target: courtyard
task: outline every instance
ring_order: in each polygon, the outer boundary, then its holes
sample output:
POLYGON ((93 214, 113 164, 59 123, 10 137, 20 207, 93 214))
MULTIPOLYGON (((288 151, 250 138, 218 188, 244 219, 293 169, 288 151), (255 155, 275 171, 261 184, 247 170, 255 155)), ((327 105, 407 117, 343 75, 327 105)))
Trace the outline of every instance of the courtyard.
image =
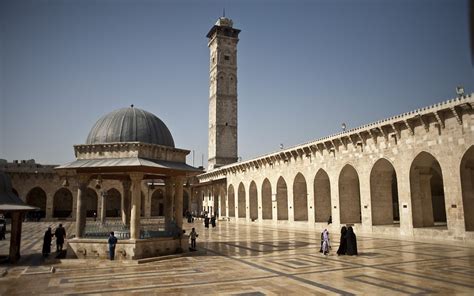
MULTIPOLYGON (((27 222, 23 224, 22 243, 22 258, 18 264, 10 266, 0 264, 0 295, 49 294, 104 294, 117 293, 202 295, 206 294, 237 295, 269 295, 366 294, 370 295, 395 294, 471 294, 474 288, 474 245, 460 242, 415 241, 402 238, 369 236, 361 234, 357 236, 359 256, 336 256, 339 243, 339 233, 331 233, 332 250, 328 257, 319 253, 320 233, 310 230, 277 228, 250 223, 242 224, 219 221, 216 228, 205 229, 199 219, 193 223, 183 223, 188 234, 193 226, 199 234, 197 252, 164 260, 147 262, 67 259, 57 260, 51 255, 46 261, 41 257, 42 237, 47 226, 58 226, 47 222, 27 222)), ((74 223, 64 222, 69 237, 73 233, 74 223)), ((0 253, 7 253, 8 241, 0 241, 0 253)))

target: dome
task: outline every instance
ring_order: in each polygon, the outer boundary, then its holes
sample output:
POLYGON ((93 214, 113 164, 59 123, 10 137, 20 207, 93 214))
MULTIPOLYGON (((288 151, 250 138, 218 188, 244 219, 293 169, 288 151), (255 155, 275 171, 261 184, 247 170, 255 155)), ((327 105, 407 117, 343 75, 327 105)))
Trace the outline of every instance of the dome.
POLYGON ((86 144, 99 144, 117 142, 141 142, 172 147, 174 148, 174 141, 170 132, 166 125, 157 117, 151 113, 132 106, 116 110, 100 118, 95 124, 87 136, 86 144))

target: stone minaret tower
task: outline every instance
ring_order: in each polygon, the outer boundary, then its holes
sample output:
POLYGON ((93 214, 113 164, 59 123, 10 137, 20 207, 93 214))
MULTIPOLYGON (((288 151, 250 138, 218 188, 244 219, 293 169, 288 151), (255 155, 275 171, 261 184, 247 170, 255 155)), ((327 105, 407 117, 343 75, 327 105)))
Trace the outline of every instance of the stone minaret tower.
POLYGON ((233 23, 231 19, 224 17, 220 17, 216 23, 211 29, 207 35, 209 39, 208 46, 210 49, 210 84, 209 117, 208 170, 211 170, 227 164, 236 162, 238 158, 237 153, 237 49, 238 37, 240 30, 233 28, 233 23))

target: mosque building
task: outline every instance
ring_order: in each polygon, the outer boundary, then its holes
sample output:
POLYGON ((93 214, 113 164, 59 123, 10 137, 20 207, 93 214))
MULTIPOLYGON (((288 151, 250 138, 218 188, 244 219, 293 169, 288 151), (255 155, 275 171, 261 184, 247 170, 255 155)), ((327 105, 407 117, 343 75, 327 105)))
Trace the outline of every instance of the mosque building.
POLYGON ((474 240, 474 126, 473 95, 459 94, 456 98, 301 144, 244 161, 238 159, 237 47, 240 30, 235 28, 231 19, 221 16, 207 34, 210 57, 208 167, 205 173, 185 164, 185 156, 190 151, 175 148, 173 139, 166 125, 153 114, 135 107, 120 109, 104 116, 93 126, 85 144, 74 146, 76 158, 75 162, 57 167, 37 164, 33 161, 0 163, 0 169, 11 177, 14 192, 30 205, 40 208, 41 218, 49 220, 76 220, 79 237, 83 234, 86 221, 107 219, 129 225, 131 238, 140 239, 140 220, 164 217, 166 221, 177 220, 181 223, 182 213, 189 211, 197 215, 205 212, 233 223, 240 223, 321 229, 329 225, 335 230, 344 225, 352 225, 357 232, 418 238, 435 236, 446 239, 474 240))

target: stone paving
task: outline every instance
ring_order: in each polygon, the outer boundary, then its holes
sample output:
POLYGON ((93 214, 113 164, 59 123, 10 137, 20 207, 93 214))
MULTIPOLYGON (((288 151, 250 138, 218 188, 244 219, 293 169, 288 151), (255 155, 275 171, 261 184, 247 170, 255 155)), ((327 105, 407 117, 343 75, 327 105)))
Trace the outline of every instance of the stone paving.
MULTIPOLYGON (((51 259, 44 260, 41 256, 42 235, 49 223, 23 223, 22 259, 16 266, 0 265, 0 271, 7 271, 6 275, 0 278, 0 295, 95 294, 132 294, 201 295, 205 294, 236 295, 273 295, 366 294, 370 295, 427 294, 474 294, 474 245, 458 242, 418 242, 405 239, 358 235, 359 256, 339 256, 335 254, 339 241, 338 235, 332 235, 332 250, 329 256, 319 254, 320 234, 305 230, 279 229, 267 226, 249 225, 220 222, 215 229, 205 229, 198 220, 194 225, 185 223, 188 230, 194 226, 199 234, 198 241, 199 252, 195 256, 178 258, 141 264, 130 262, 68 259, 62 261, 51 259)), ((8 242, 0 241, 0 254, 6 254, 8 247, 8 242)), ((64 223, 69 235, 73 229, 73 223, 64 223)))

